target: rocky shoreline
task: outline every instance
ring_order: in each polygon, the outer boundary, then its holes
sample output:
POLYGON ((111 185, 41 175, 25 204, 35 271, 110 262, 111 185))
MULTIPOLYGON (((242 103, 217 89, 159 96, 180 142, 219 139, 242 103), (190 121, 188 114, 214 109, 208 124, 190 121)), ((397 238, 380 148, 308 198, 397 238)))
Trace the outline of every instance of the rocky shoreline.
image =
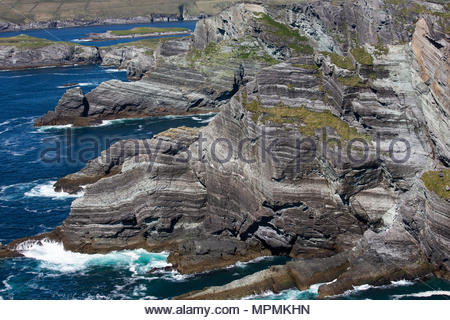
MULTIPOLYGON (((304 289, 319 282, 319 299, 337 295, 362 284, 383 285, 397 280, 422 278, 431 274, 450 279, 450 191, 427 189, 426 172, 435 171, 447 180, 450 160, 449 91, 447 75, 450 45, 439 15, 432 10, 447 10, 441 5, 424 3, 427 11, 399 17, 409 3, 359 0, 353 3, 314 2, 280 6, 238 4, 213 17, 199 21, 192 38, 164 41, 154 51, 154 65, 136 82, 107 81, 85 95, 78 88, 68 90, 54 111, 36 121, 36 125, 67 124, 135 114, 155 115, 162 111, 169 113, 209 110, 220 111, 205 128, 173 128, 150 139, 121 141, 112 146, 78 172, 60 179, 55 185, 56 191, 77 192, 86 185, 84 196, 73 201, 70 214, 60 226, 45 236, 61 241, 67 250, 90 253, 136 248, 171 251, 168 260, 182 273, 202 272, 267 255, 291 256, 294 260, 283 266, 276 266, 222 286, 207 288, 178 297, 182 299, 235 299, 270 290, 276 292, 290 288, 304 289)), ((22 239, 7 245, 12 251, 22 239)))
POLYGON ((102 33, 90 33, 87 38, 81 40, 96 41, 102 41, 113 40, 124 39, 133 38, 131 39, 138 38, 151 37, 166 36, 185 35, 189 35, 191 31, 187 30, 185 31, 171 31, 163 32, 141 33, 137 33, 126 35, 116 35, 109 31, 102 33))
POLYGON ((23 24, 18 24, 7 22, 0 22, 0 32, 6 32, 30 30, 49 29, 64 28, 81 27, 105 25, 128 24, 146 24, 156 22, 192 21, 196 21, 204 17, 203 15, 199 16, 195 16, 185 15, 181 16, 174 14, 154 14, 147 17, 113 18, 99 18, 92 20, 77 19, 71 20, 62 20, 40 21, 23 24))

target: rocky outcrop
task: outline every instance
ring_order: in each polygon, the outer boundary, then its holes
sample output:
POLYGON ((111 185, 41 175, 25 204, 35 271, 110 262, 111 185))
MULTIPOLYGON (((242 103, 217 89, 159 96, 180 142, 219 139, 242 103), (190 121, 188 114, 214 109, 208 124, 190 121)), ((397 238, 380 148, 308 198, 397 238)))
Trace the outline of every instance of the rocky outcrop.
POLYGON ((83 64, 95 64, 100 63, 101 59, 97 48, 93 47, 77 45, 72 43, 54 42, 23 35, 11 38, 2 38, 0 42, 0 70, 21 69, 48 66, 57 66, 83 64))
POLYGON ((0 245, 0 259, 5 258, 13 258, 22 256, 21 254, 16 251, 12 250, 10 250, 6 247, 1 244, 0 245))
POLYGON ((80 122, 80 119, 86 116, 89 108, 88 103, 81 89, 79 87, 75 88, 68 89, 61 99, 59 101, 58 105, 55 109, 55 111, 49 111, 46 115, 39 119, 38 125, 55 125, 59 124, 59 119, 69 119, 66 121, 71 121, 80 125, 87 124, 84 122, 80 122))
MULTIPOLYGON (((328 267, 313 272, 318 276, 308 278, 327 281, 338 280, 319 289, 320 296, 333 295, 351 289, 351 285, 368 283, 381 284, 397 279, 421 276, 433 270, 429 258, 440 268, 446 268, 442 260, 432 258, 421 248, 429 235, 416 235, 405 223, 406 211, 430 225, 437 225, 405 200, 418 194, 414 191, 420 183, 416 175, 434 162, 428 155, 432 147, 426 144, 419 133, 424 127, 411 110, 405 114, 407 121, 395 120, 395 109, 405 107, 394 89, 382 89, 374 84, 362 88, 343 86, 334 77, 326 60, 305 56, 263 70, 234 97, 206 129, 178 129, 163 133, 156 138, 140 142, 139 153, 117 162, 121 167, 117 174, 102 179, 87 188, 85 196, 74 201, 70 215, 62 227, 64 245, 71 250, 94 252, 133 246, 140 246, 153 249, 170 248, 172 252, 169 258, 182 272, 197 272, 219 266, 225 261, 232 262, 232 257, 255 257, 256 249, 305 259, 316 258, 306 265, 296 261, 283 277, 282 283, 302 283, 306 286, 312 284, 301 277, 311 265, 328 267), (411 156, 400 164, 385 156, 377 157, 374 137, 385 132, 404 132, 410 144, 409 150, 395 151, 394 158, 409 152, 411 156), (368 139, 368 156, 363 162, 351 160, 351 155, 342 154, 339 162, 337 149, 323 140, 323 134, 345 145, 349 143, 345 134, 349 129, 355 137, 368 139), (319 150, 307 145, 301 146, 302 155, 310 155, 309 161, 297 162, 299 149, 296 143, 309 136, 319 150), (347 251, 345 261, 330 270, 323 257, 332 256, 347 251), (333 102, 342 99, 340 104, 326 104, 321 97, 320 85, 336 89, 330 93, 333 102), (383 120, 386 107, 373 108, 381 101, 390 108, 389 120, 383 120), (264 155, 264 141, 268 144, 276 140, 271 153, 264 155), (371 114, 365 114, 363 102, 371 106, 371 114), (310 116, 314 124, 314 131, 307 131, 310 116), (383 207, 373 204, 380 199, 384 200, 383 207), (322 62, 320 70, 310 67, 322 62), (418 131, 407 130, 408 126, 416 126, 418 131)), ((215 289, 193 297, 213 297, 216 291, 219 298, 235 296, 215 289)), ((383 154, 391 136, 384 134, 378 144, 383 154)), ((234 289, 243 294, 257 287, 268 288, 257 282, 254 287, 234 289)), ((445 232, 429 231, 434 236, 445 237, 445 232)), ((406 96, 416 94, 411 89, 406 96)))
POLYGON ((100 54, 102 58, 102 66, 113 66, 127 71, 127 77, 131 80, 137 80, 141 79, 143 75, 156 65, 153 51, 146 48, 142 48, 131 45, 119 46, 103 47, 99 48, 100 54))
MULTIPOLYGON (((81 27, 103 25, 126 24, 147 24, 151 22, 157 22, 180 21, 180 17, 178 15, 164 14, 154 14, 149 17, 144 17, 114 18, 102 18, 98 17, 92 20, 84 19, 61 20, 43 21, 34 21, 29 23, 19 24, 8 22, 0 22, 0 30, 5 32, 12 31, 30 30, 39 29, 49 29, 60 28, 81 27)), ((181 20, 197 20, 202 17, 191 15, 184 18, 183 16, 181 20)))
MULTIPOLYGON (((199 129, 182 127, 164 132, 151 139, 127 141, 127 146, 115 145, 79 172, 59 181, 59 188, 75 190, 86 181, 85 195, 73 201, 70 215, 56 231, 67 249, 89 253, 140 247, 150 250, 170 250, 169 260, 183 273, 205 271, 264 255, 288 255, 296 259, 284 266, 277 266, 219 288, 215 287, 185 295, 180 298, 235 298, 268 290, 278 291, 291 287, 305 289, 317 282, 321 283, 319 297, 341 294, 357 285, 368 284, 380 285, 395 280, 423 277, 431 272, 444 278, 449 276, 449 202, 426 188, 421 178, 424 172, 445 167, 448 148, 440 131, 429 129, 440 127, 436 122, 448 118, 441 107, 433 111, 424 96, 434 93, 416 89, 428 85, 416 75, 419 65, 435 69, 434 55, 421 53, 414 44, 392 44, 386 47, 371 45, 372 35, 350 50, 336 41, 332 44, 347 55, 342 56, 305 49, 308 42, 317 49, 321 45, 316 41, 299 38, 301 45, 295 46, 290 41, 279 47, 274 36, 292 35, 293 30, 270 17, 271 9, 241 5, 236 13, 232 10, 202 24, 196 32, 202 37, 198 48, 185 56, 171 56, 127 90, 142 87, 153 97, 161 97, 172 88, 165 100, 174 97, 173 83, 196 89, 182 91, 198 98, 200 90, 193 83, 208 83, 209 87, 226 88, 233 77, 233 90, 213 99, 220 102, 221 111, 207 127, 199 129), (236 61, 233 43, 261 49, 284 60, 270 66, 266 61, 247 57, 232 77, 224 71, 225 61, 236 61), (238 22, 249 18, 251 29, 242 31, 251 38, 241 40, 227 37, 241 28, 221 28, 225 16, 238 22), (263 30, 261 35, 252 34, 258 26, 263 30), (167 67, 170 72, 157 73, 167 67)), ((107 82, 113 88, 98 94, 94 91, 86 95, 91 115, 120 114, 120 110, 135 111, 150 100, 120 94, 111 99, 112 92, 120 92, 123 83, 107 82)), ((187 102, 176 104, 187 96, 182 95, 169 103, 180 111, 187 102)), ((420 37, 423 21, 418 21, 416 41, 425 42, 420 37)), ((432 29, 423 34, 435 40, 432 29)), ((262 58, 260 49, 248 52, 262 58)), ((306 17, 309 26, 318 21, 306 17)), ((443 91, 447 86, 444 80, 439 85, 443 91)), ((330 39, 336 37, 324 27, 330 39)))
MULTIPOLYGON (((186 29, 183 31, 161 31, 159 32, 155 31, 151 31, 145 32, 139 31, 139 28, 136 28, 136 33, 130 33, 135 30, 131 29, 129 34, 118 35, 109 30, 103 33, 89 33, 85 40, 94 41, 101 41, 112 40, 132 38, 132 39, 136 38, 155 37, 162 37, 178 35, 186 35, 190 34, 190 30, 186 29)), ((183 29, 181 28, 172 28, 175 29, 183 29)), ((145 28, 140 29, 146 29, 145 28)), ((169 29, 171 28, 166 28, 169 29)))
POLYGON ((411 45, 416 59, 415 82, 416 88, 420 93, 420 100, 430 135, 436 147, 437 156, 448 165, 450 164, 450 141, 446 137, 450 136, 450 90, 448 86, 449 78, 449 68, 448 57, 450 52, 450 48, 448 38, 438 24, 434 22, 430 17, 422 18, 418 21, 416 30, 413 35, 411 45))
POLYGON ((235 281, 223 286, 212 287, 202 290, 195 291, 175 297, 176 300, 215 300, 238 299, 267 291, 279 292, 286 289, 292 288, 295 284, 293 279, 289 274, 287 266, 274 266, 269 269, 261 271, 251 275, 235 281))
POLYGON ((255 25, 254 13, 264 13, 265 9, 264 6, 251 4, 240 4, 230 8, 230 9, 222 12, 218 15, 212 18, 200 20, 197 24, 194 34, 194 46, 198 49, 204 49, 210 42, 219 42, 223 40, 238 39, 252 33, 252 26, 255 25))
POLYGON ((333 280, 349 267, 349 253, 341 253, 331 257, 316 259, 310 259, 299 261, 292 261, 282 266, 274 266, 230 283, 223 286, 212 287, 201 290, 195 291, 179 296, 174 299, 238 299, 244 297, 261 294, 265 292, 270 291, 277 293, 290 288, 296 287, 301 290, 305 290, 314 284, 331 282, 333 280))
MULTIPOLYGON (((94 124, 103 119, 142 117, 204 113, 216 110, 228 101, 241 85, 251 79, 257 71, 266 66, 277 62, 256 39, 231 39, 217 43, 212 42, 210 46, 201 50, 196 49, 192 46, 194 40, 188 37, 177 39, 160 41, 148 47, 148 43, 136 42, 132 49, 129 45, 100 49, 103 60, 103 65, 114 65, 122 68, 126 67, 129 78, 142 78, 138 82, 125 82, 113 80, 102 83, 97 88, 86 94, 88 109, 87 113, 79 119, 62 116, 55 119, 58 124, 94 124)), ((48 122, 49 117, 42 117, 35 122, 35 126, 55 124, 55 121, 48 122)), ((64 107, 58 104, 59 110, 64 107)))

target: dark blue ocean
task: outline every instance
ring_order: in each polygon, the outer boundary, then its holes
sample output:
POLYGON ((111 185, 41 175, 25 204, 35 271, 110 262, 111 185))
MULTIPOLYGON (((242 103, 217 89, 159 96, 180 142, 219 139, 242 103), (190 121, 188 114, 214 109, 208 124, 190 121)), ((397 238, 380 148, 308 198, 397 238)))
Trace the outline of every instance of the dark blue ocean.
POLYGON ((78 27, 54 29, 31 30, 10 32, 0 32, 0 37, 9 37, 21 34, 25 34, 36 37, 43 38, 54 41, 69 41, 85 45, 100 46, 108 46, 120 43, 132 42, 133 41, 145 39, 160 38, 158 37, 148 37, 132 39, 126 39, 102 41, 82 41, 89 33, 102 33, 111 30, 125 30, 137 27, 178 27, 190 29, 192 31, 195 29, 196 21, 183 21, 181 22, 159 22, 144 24, 107 25, 83 27, 78 27))
MULTIPOLYGON (((0 242, 6 244, 15 239, 50 231, 67 217, 73 197, 53 191, 52 185, 57 179, 82 168, 88 160, 94 158, 115 139, 148 138, 171 127, 186 126, 205 126, 212 119, 212 115, 107 121, 97 127, 72 129, 67 127, 33 128, 34 119, 53 109, 65 90, 64 85, 68 83, 78 83, 86 94, 102 81, 113 79, 126 80, 125 72, 98 66, 80 66, 78 67, 48 68, 29 70, 0 72, 0 242), (48 163, 42 161, 42 154, 58 146, 60 158, 48 163), (95 138, 99 146, 86 145, 85 138, 95 138), (72 144, 70 156, 65 152, 68 140, 72 144), (90 152, 79 153, 89 147, 90 152)), ((276 264, 284 264, 288 258, 267 257, 247 263, 239 263, 227 269, 190 276, 183 276, 175 272, 156 274, 147 273, 153 267, 166 265, 167 253, 151 253, 144 250, 132 250, 92 255, 82 254, 65 251, 59 243, 45 242, 41 245, 32 244, 23 247, 22 251, 26 257, 0 260, 0 299, 164 299, 208 286, 224 284, 276 264)), ((383 287, 362 286, 338 298, 351 299, 411 299, 448 298, 450 294, 450 283, 434 279, 414 282, 402 281, 383 287)), ((114 26, 31 31, 26 33, 51 39, 64 40, 78 39, 88 32, 100 32, 114 28, 127 29, 134 26, 114 26)), ((269 293, 253 298, 272 299, 314 299, 317 295, 317 285, 305 291, 290 290, 277 294, 269 293)), ((193 23, 185 22, 176 24, 185 26, 193 23)), ((11 36, 4 32, 1 36, 11 36)))

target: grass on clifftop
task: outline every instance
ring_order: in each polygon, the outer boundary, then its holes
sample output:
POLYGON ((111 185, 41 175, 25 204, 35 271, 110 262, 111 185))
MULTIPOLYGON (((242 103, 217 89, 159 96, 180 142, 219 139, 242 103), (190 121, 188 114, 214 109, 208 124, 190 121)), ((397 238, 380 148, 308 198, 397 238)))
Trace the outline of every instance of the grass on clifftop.
POLYGON ((357 47, 352 49, 351 48, 351 53, 357 62, 363 65, 373 65, 373 57, 368 53, 364 47, 357 47))
POLYGON ((276 38, 279 43, 287 45, 290 48, 294 50, 296 54, 313 54, 314 52, 312 47, 306 43, 309 40, 308 37, 300 35, 298 31, 284 24, 278 22, 274 20, 266 14, 262 13, 257 13, 257 20, 258 20, 268 27, 269 30, 265 31, 271 33, 276 38))
POLYGON ((429 171, 424 173, 421 178, 425 185, 428 190, 432 191, 442 198, 446 199, 450 199, 450 191, 446 190, 447 186, 450 187, 450 169, 443 169, 445 170, 433 171, 429 171))
POLYGON ((159 33, 180 32, 190 32, 190 30, 186 28, 167 28, 147 27, 137 27, 132 29, 126 30, 114 30, 109 32, 112 34, 118 36, 122 36, 131 35, 159 33))
POLYGON ((356 128, 349 125, 331 113, 331 111, 327 110, 320 112, 311 111, 303 105, 299 107, 291 107, 284 105, 281 101, 277 106, 271 107, 263 107, 259 98, 248 102, 248 98, 246 89, 244 89, 242 95, 242 103, 245 108, 253 113, 252 119, 256 124, 259 118, 264 123, 269 122, 283 124, 293 124, 298 126, 298 130, 305 136, 313 136, 315 133, 315 129, 321 129, 327 127, 333 128, 344 142, 357 138, 369 141, 373 140, 370 136, 358 133, 356 128))
POLYGON ((389 47, 385 46, 382 41, 381 38, 378 37, 377 46, 376 44, 374 54, 378 57, 385 55, 389 53, 389 47))
POLYGON ((325 51, 321 53, 323 54, 330 57, 331 58, 331 62, 340 68, 345 69, 352 71, 356 70, 355 69, 354 64, 353 66, 352 60, 348 57, 341 56, 335 53, 329 52, 325 52, 325 51))
MULTIPOLYGON (((446 0, 429 0, 429 2, 439 3, 443 5, 442 11, 433 11, 436 9, 408 0, 385 0, 385 8, 387 4, 392 8, 388 8, 393 12, 394 23, 395 22, 399 25, 411 24, 413 25, 418 19, 421 16, 426 14, 435 16, 439 25, 443 28, 445 33, 450 33, 450 3, 446 0)), ((413 28, 409 30, 413 32, 413 28)))
POLYGON ((187 59, 192 67, 198 63, 210 65, 223 65, 233 63, 237 63, 243 60, 248 60, 256 62, 264 63, 268 65, 279 63, 279 61, 268 54, 258 46, 244 43, 244 40, 239 41, 241 42, 236 43, 228 41, 223 41, 219 43, 210 42, 203 50, 198 50, 194 48, 187 54, 187 59), (228 46, 227 50, 223 49, 228 46))
POLYGON ((102 48, 115 47, 130 47, 130 46, 138 48, 148 49, 146 52, 147 55, 153 55, 153 53, 157 48, 159 44, 163 42, 168 41, 178 40, 190 37, 191 36, 182 36, 178 37, 163 38, 157 39, 147 39, 118 44, 111 46, 106 46, 102 48))
POLYGON ((355 87, 364 88, 368 86, 366 83, 362 82, 362 79, 357 75, 350 77, 339 77, 338 80, 342 85, 350 87, 355 87))
POLYGON ((57 42, 22 34, 17 36, 4 38, 0 38, 0 46, 14 46, 21 49, 37 49, 45 47, 54 44, 59 44, 57 43, 72 45, 70 46, 75 46, 76 44, 68 42, 57 42))

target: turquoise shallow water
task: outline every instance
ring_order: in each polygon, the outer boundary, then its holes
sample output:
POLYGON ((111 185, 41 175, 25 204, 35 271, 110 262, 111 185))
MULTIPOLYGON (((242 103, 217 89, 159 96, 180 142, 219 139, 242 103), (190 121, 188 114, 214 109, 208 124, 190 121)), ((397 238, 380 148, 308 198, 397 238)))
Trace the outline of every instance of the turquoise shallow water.
MULTIPOLYGON (((34 129, 32 124, 34 119, 52 109, 65 90, 64 85, 68 83, 79 83, 85 93, 91 90, 101 82, 111 79, 126 80, 125 72, 94 66, 70 67, 0 72, 0 242, 7 243, 18 238, 39 234, 51 230, 67 217, 73 197, 53 192, 52 185, 58 178, 81 169, 86 161, 95 157, 115 139, 148 138, 171 127, 186 126, 205 126, 214 115, 125 120, 105 122, 101 127, 75 129, 61 128, 34 129), (98 141, 98 147, 72 162, 66 153, 62 153, 60 161, 49 164, 41 161, 40 154, 57 143, 64 149, 70 140, 75 154, 87 146, 82 140, 93 137, 98 141)), ((116 252, 104 255, 86 255, 64 251, 59 243, 46 242, 41 246, 30 244, 22 246, 22 250, 26 257, 0 260, 0 299, 165 299, 207 286, 220 285, 277 264, 284 264, 288 258, 266 258, 243 264, 239 263, 231 268, 187 277, 171 272, 149 275, 148 270, 156 266, 164 266, 167 253, 151 253, 141 250, 116 252)), ((449 298, 450 282, 431 278, 424 282, 397 283, 380 288, 362 287, 337 298, 344 299, 410 299, 449 298)), ((314 299, 317 294, 317 285, 305 291, 290 290, 277 294, 269 293, 253 298, 264 299, 314 299)), ((57 37, 67 41, 89 32, 99 32, 110 27, 103 27, 61 29, 50 32, 58 32, 57 37)), ((44 30, 29 32, 35 35, 49 35, 44 30)))
MULTIPOLYGON (((376 287, 368 285, 358 286, 344 294, 331 298, 331 299, 354 300, 363 300, 367 299, 378 300, 429 300, 444 299, 446 300, 450 298, 450 282, 435 278, 431 278, 426 280, 408 281, 404 280, 393 282, 390 284, 376 287)), ((251 299, 274 300, 292 300, 317 299, 319 284, 311 286, 308 290, 301 291, 294 289, 284 291, 276 294, 272 292, 267 292, 261 295, 249 297, 251 299)))

